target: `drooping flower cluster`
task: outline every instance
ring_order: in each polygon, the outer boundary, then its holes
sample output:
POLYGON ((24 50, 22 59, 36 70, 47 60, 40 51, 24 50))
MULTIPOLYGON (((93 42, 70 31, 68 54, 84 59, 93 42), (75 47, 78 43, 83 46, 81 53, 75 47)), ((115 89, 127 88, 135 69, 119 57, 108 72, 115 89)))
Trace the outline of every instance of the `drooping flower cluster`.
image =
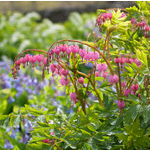
MULTIPOLYGON (((99 15, 96 21, 96 22, 100 29, 101 29, 101 25, 107 20, 111 20, 112 18, 112 13, 103 13, 99 15)), ((121 18, 126 17, 126 14, 124 12, 121 14, 121 18)))
POLYGON ((135 63, 138 67, 140 67, 142 63, 136 58, 132 58, 118 57, 120 58, 115 58, 114 61, 116 63, 122 65, 126 63, 133 64, 131 63, 135 63))
POLYGON ((99 57, 99 53, 97 52, 88 52, 84 49, 80 49, 78 45, 71 45, 69 46, 65 44, 63 45, 64 44, 60 44, 58 47, 58 45, 53 49, 51 49, 50 55, 53 56, 54 56, 54 53, 58 59, 61 53, 62 55, 63 53, 63 56, 67 55, 69 59, 71 54, 71 53, 75 55, 75 58, 77 53, 78 53, 82 59, 82 61, 84 60, 88 61, 86 60, 91 61, 96 61, 99 57))
POLYGON ((110 75, 109 77, 109 81, 111 84, 116 83, 120 82, 119 81, 119 80, 118 76, 114 74, 115 75, 110 75))
POLYGON ((149 36, 150 32, 150 27, 146 22, 145 20, 140 21, 142 22, 137 22, 135 18, 132 18, 131 20, 131 24, 135 27, 141 29, 139 30, 143 31, 143 33, 146 38, 150 38, 150 34, 149 36))
POLYGON ((99 26, 99 27, 107 20, 111 20, 112 18, 112 13, 102 13, 104 14, 100 14, 97 19, 96 21, 99 26))
POLYGON ((70 97, 73 102, 76 103, 78 102, 76 93, 70 93, 70 97))
POLYGON ((133 84, 130 89, 124 89, 124 94, 127 98, 129 94, 135 95, 139 88, 139 85, 137 84, 133 84))
POLYGON ((103 64, 99 63, 98 65, 97 63, 96 69, 97 67, 97 71, 95 73, 96 77, 100 76, 101 72, 102 74, 102 78, 103 76, 105 80, 106 79, 108 74, 108 72, 106 72, 107 68, 107 66, 104 62, 103 64))
POLYGON ((22 57, 15 62, 15 67, 12 68, 12 74, 15 79, 18 77, 16 76, 18 72, 19 69, 20 71, 20 66, 22 63, 24 69, 28 64, 29 66, 29 63, 31 63, 33 68, 34 66, 35 68, 35 64, 37 61, 39 66, 44 66, 42 65, 46 66, 47 62, 47 57, 43 58, 45 57, 41 54, 39 55, 35 55, 33 56, 29 54, 27 54, 23 57, 22 57))
MULTIPOLYGON (((15 62, 15 66, 12 69, 12 74, 15 79, 17 78, 17 74, 19 69, 20 69, 20 65, 22 64, 24 68, 30 63, 30 65, 31 63, 33 68, 37 62, 39 66, 44 66, 47 70, 49 73, 49 62, 56 56, 57 59, 60 58, 61 54, 63 54, 63 56, 67 56, 69 60, 71 54, 75 54, 74 55, 75 58, 77 54, 78 53, 82 60, 83 62, 85 59, 86 63, 88 61, 95 61, 95 63, 98 58, 99 60, 99 53, 97 52, 93 52, 89 51, 88 53, 85 49, 80 49, 78 45, 71 45, 69 46, 65 44, 60 44, 58 47, 58 45, 53 49, 49 52, 49 57, 44 57, 42 54, 38 55, 31 55, 27 54, 23 57, 22 57, 15 62)), ((58 71, 61 67, 58 65, 51 64, 50 67, 52 73, 56 72, 60 74, 60 71, 58 71)), ((67 71, 66 70, 62 71, 62 73, 65 77, 67 75, 67 71)))

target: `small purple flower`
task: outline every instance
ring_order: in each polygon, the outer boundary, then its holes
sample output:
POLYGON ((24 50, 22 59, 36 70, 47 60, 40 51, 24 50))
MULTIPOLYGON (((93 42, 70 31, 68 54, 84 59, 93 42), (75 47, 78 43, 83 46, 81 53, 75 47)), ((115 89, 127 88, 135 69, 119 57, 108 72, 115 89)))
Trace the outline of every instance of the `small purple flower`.
POLYGON ((15 133, 18 132, 19 132, 19 125, 17 128, 16 126, 15 133))
POLYGON ((29 132, 33 130, 32 125, 32 123, 26 119, 23 120, 23 121, 25 132, 26 133, 31 133, 29 132))
POLYGON ((91 68, 95 67, 94 66, 92 63, 88 62, 86 65, 86 67, 91 68))
POLYGON ((30 136, 26 133, 25 133, 20 141, 20 143, 26 143, 30 140, 30 136))
POLYGON ((14 98, 10 96, 8 99, 8 103, 12 103, 16 100, 14 98))
POLYGON ((6 139, 5 142, 4 148, 7 149, 13 149, 15 147, 8 141, 10 140, 6 139))
POLYGON ((16 138, 16 134, 13 128, 12 127, 12 132, 10 136, 11 137, 15 139, 16 138))
POLYGON ((116 100, 113 102, 117 104, 118 102, 118 100, 116 100))

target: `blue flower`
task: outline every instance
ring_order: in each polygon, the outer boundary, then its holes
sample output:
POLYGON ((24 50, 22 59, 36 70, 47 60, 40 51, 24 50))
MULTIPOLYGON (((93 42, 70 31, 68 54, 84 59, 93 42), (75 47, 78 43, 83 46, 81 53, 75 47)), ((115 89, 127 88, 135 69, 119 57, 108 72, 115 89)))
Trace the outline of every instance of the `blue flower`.
POLYGON ((10 140, 6 139, 5 142, 4 148, 7 149, 13 149, 15 147, 8 141, 10 140))
POLYGON ((10 136, 11 137, 15 139, 16 137, 15 131, 12 129, 12 132, 10 136))
POLYGON ((8 103, 12 103, 16 100, 14 98, 10 96, 8 100, 8 103))

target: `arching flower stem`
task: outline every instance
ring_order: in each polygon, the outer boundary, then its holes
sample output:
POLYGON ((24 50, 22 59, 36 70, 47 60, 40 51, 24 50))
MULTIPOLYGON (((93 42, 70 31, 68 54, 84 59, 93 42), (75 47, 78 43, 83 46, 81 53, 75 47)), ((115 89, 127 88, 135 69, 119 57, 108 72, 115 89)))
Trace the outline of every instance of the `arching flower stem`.
MULTIPOLYGON (((63 42, 66 42, 64 41, 69 42, 79 43, 87 46, 93 49, 99 53, 99 54, 104 60, 108 66, 111 74, 114 75, 114 73, 109 61, 107 61, 107 58, 103 55, 104 54, 100 52, 96 47, 92 46, 89 44, 81 41, 75 40, 63 39, 65 40, 60 40, 56 42, 55 42, 52 44, 51 45, 48 51, 50 51, 52 47, 56 44, 63 42)), ((118 85, 116 82, 116 87, 118 98, 120 94, 119 95, 119 90, 118 85)))

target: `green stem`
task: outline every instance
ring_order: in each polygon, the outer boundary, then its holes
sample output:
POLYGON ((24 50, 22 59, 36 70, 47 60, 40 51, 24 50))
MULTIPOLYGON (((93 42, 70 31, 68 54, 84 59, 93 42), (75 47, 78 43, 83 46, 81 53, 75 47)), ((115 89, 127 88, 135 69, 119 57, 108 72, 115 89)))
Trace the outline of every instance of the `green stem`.
POLYGON ((120 67, 118 63, 117 62, 118 72, 119 81, 120 93, 119 91, 120 98, 122 95, 122 93, 121 82, 120 69, 120 67))

